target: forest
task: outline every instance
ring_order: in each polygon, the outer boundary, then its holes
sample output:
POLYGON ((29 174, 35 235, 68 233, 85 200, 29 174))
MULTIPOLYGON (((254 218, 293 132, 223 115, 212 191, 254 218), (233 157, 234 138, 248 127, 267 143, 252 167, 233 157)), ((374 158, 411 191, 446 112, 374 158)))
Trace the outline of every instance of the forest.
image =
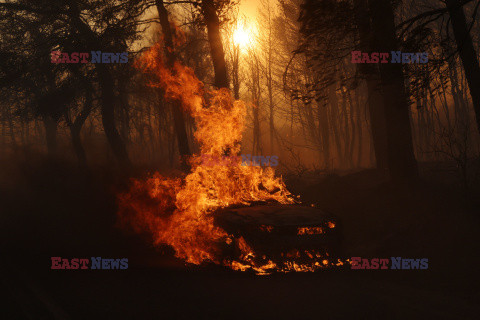
POLYGON ((478 312, 478 293, 472 282, 480 256, 477 236, 480 208, 480 0, 0 0, 0 220, 2 273, 13 277, 0 279, 7 289, 7 318, 54 319, 84 318, 96 313, 98 317, 157 318, 165 307, 168 318, 255 318, 262 314, 277 318, 318 316, 316 302, 321 300, 328 318, 345 318, 360 314, 367 318, 431 317, 468 319, 478 312), (105 275, 70 270, 72 260, 90 257, 119 258, 126 270, 105 270, 105 275), (357 269, 381 269, 376 260, 394 262, 402 270, 401 259, 412 260, 412 270, 349 271, 357 269), (225 282, 237 287, 230 302, 221 292, 227 290, 225 282), (251 304, 252 310, 237 311, 243 302, 251 304), (269 287, 279 293, 272 299, 269 287))
POLYGON ((443 163, 458 175, 459 181, 466 187, 477 179, 479 134, 477 128, 480 121, 477 92, 479 77, 476 16, 478 7, 471 1, 453 1, 457 11, 433 1, 399 1, 388 6, 364 1, 260 1, 257 5, 258 14, 252 18, 241 13, 235 1, 200 2, 110 1, 68 2, 8 1, 2 4, 2 88, 1 121, 3 158, 36 155, 76 162, 82 166, 110 163, 126 167, 140 165, 162 168, 181 168, 181 160, 200 151, 194 137, 195 123, 191 116, 179 111, 166 99, 161 89, 149 86, 149 77, 134 65, 146 50, 165 39, 164 48, 173 48, 166 58, 192 68, 199 80, 209 87, 230 89, 235 98, 247 103, 247 120, 242 147, 245 153, 279 155, 283 171, 300 175, 309 171, 332 172, 376 168, 388 170, 393 177, 419 176, 419 164, 443 163), (427 53, 428 64, 374 65, 353 63, 352 52, 388 52, 397 51, 427 53), (52 63, 52 52, 128 52, 128 64, 52 63), (387 13, 390 21, 373 20, 387 13), (385 76, 391 82, 387 88, 383 86, 385 76))

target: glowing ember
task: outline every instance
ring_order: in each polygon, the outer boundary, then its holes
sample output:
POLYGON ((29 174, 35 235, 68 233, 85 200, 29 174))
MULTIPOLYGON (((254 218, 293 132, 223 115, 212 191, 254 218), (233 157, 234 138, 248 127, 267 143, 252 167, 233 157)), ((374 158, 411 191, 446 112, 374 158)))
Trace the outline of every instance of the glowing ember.
POLYGON ((322 228, 320 227, 300 227, 302 228, 298 228, 298 230, 297 234, 300 235, 307 235, 322 234, 323 232, 322 228))
POLYGON ((272 232, 273 230, 273 226, 263 225, 259 227, 261 228, 260 229, 265 232, 272 232))
MULTIPOLYGON (((150 49, 136 65, 146 73, 150 74, 154 80, 149 85, 162 88, 167 99, 181 101, 184 110, 190 113, 196 122, 195 138, 200 144, 201 154, 193 156, 190 160, 192 171, 183 180, 164 177, 157 173, 145 181, 134 180, 129 191, 118 196, 120 222, 130 225, 138 232, 147 231, 153 235, 154 243, 158 245, 163 244, 171 246, 175 251, 175 256, 191 263, 212 262, 225 265, 240 271, 252 270, 259 274, 267 274, 274 270, 281 271, 312 271, 326 265, 312 260, 309 264, 287 261, 282 267, 264 257, 257 257, 254 251, 242 237, 236 239, 225 231, 214 224, 212 213, 217 209, 234 205, 245 205, 257 201, 266 201, 289 204, 296 202, 280 178, 275 177, 273 169, 251 166, 242 166, 240 162, 233 161, 226 164, 202 165, 202 156, 220 157, 224 155, 238 155, 240 151, 240 143, 245 125, 246 107, 241 101, 234 101, 228 90, 207 91, 191 69, 176 63, 172 69, 166 68, 160 44, 150 49), (239 254, 234 258, 222 258, 222 250, 226 247, 234 247, 239 254)), ((319 259, 321 255, 313 253, 304 254, 297 251, 291 258, 303 256, 319 259)), ((268 233, 273 230, 273 226, 262 226, 268 233)))

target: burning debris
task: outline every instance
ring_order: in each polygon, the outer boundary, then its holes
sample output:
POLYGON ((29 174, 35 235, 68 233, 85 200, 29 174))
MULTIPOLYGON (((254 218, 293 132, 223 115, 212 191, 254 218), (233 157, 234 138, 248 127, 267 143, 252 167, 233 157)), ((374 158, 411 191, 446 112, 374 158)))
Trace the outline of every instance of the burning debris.
POLYGON ((310 271, 339 264, 338 257, 340 253, 340 233, 338 229, 328 229, 328 225, 334 218, 318 209, 294 204, 257 203, 250 206, 241 206, 218 209, 213 213, 216 225, 222 227, 233 239, 233 245, 229 245, 225 254, 230 261, 235 261, 232 267, 239 267, 239 263, 243 263, 241 270, 250 268, 259 273, 264 273, 272 271, 310 271), (299 236, 298 230, 313 231, 299 236), (326 230, 319 234, 317 230, 326 230), (237 257, 241 257, 243 261, 238 261, 237 257), (244 250, 239 252, 238 248, 244 250))
POLYGON ((334 223, 317 209, 295 205, 296 201, 286 188, 281 178, 275 177, 273 169, 254 166, 242 166, 240 161, 233 161, 226 164, 203 165, 202 157, 220 157, 226 154, 238 156, 245 123, 246 108, 243 102, 234 100, 227 89, 208 91, 195 76, 193 70, 177 63, 170 70, 164 62, 161 47, 157 45, 147 52, 137 64, 155 80, 149 85, 163 88, 167 99, 180 101, 185 111, 190 113, 196 122, 195 138, 200 144, 201 154, 193 156, 190 160, 192 168, 190 173, 183 179, 166 178, 157 173, 144 181, 134 180, 129 191, 118 196, 120 220, 139 231, 147 231, 152 235, 156 245, 165 244, 173 248, 177 257, 194 264, 209 262, 224 265, 236 270, 253 270, 260 274, 276 271, 310 271, 338 264, 329 251, 329 241, 338 242, 337 229, 330 226, 334 223), (301 239, 297 238, 299 234, 306 235, 301 239), (251 205, 260 202, 265 205, 251 205))
POLYGON ((322 228, 320 227, 299 227, 298 230, 297 234, 300 235, 307 235, 322 234, 323 232, 322 228))

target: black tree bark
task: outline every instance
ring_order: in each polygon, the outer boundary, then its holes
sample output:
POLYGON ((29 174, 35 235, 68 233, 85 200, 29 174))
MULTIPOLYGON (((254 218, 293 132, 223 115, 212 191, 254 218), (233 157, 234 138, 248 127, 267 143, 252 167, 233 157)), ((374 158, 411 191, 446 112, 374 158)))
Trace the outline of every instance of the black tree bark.
POLYGON ((125 145, 115 125, 115 96, 113 82, 111 75, 107 67, 100 63, 97 63, 95 67, 99 82, 101 94, 101 110, 102 122, 105 134, 114 154, 120 165, 126 168, 130 167, 131 165, 125 145))
MULTIPOLYGON (((186 133, 185 117, 182 110, 181 101, 173 101, 171 105, 174 120, 174 124, 177 137, 178 147, 181 158, 182 169, 188 169, 187 160, 187 156, 191 155, 188 140, 187 131, 186 133)), ((168 13, 164 5, 163 0, 156 0, 156 5, 165 42, 164 51, 167 58, 167 64, 172 70, 176 60, 175 51, 174 53, 173 37, 168 17, 168 13)))
MULTIPOLYGON (((359 72, 365 79, 367 85, 369 118, 376 161, 376 167, 380 169, 386 169, 388 160, 385 109, 382 98, 380 74, 378 68, 372 64, 359 64, 358 67, 359 72)), ((367 0, 354 0, 355 19, 357 26, 359 38, 359 49, 363 52, 372 52, 372 41, 370 20, 368 14, 368 5, 367 0)))
MULTIPOLYGON (((95 69, 99 84, 101 95, 101 112, 103 128, 109 144, 117 160, 122 167, 127 168, 131 168, 131 163, 124 143, 116 127, 115 120, 115 95, 113 79, 110 72, 105 64, 99 63, 95 63, 95 69)), ((72 24, 85 39, 91 48, 100 49, 102 48, 101 41, 91 28, 80 18, 80 13, 74 1, 68 1, 71 7, 69 13, 72 24)))
MULTIPOLYGON (((409 182, 415 180, 418 176, 418 171, 416 159, 414 154, 408 102, 406 95, 402 65, 397 63, 382 63, 380 66, 383 96, 383 103, 385 107, 386 131, 387 135, 388 167, 391 180, 395 183, 409 182)), ((368 2, 372 20, 372 28, 376 52, 389 52, 397 50, 398 46, 395 28, 393 7, 390 1, 382 0, 373 0, 368 2)))
POLYGON ((466 77, 469 87, 475 113, 476 117, 477 127, 480 133, 480 68, 477 56, 467 25, 463 7, 459 6, 459 0, 447 0, 446 4, 449 9, 453 31, 459 53, 465 72, 466 77))
POLYGON ((57 155, 58 150, 57 137, 57 121, 52 118, 53 117, 48 116, 44 116, 43 121, 45 129, 45 132, 47 148, 48 157, 52 159, 54 159, 57 155))
POLYGON ((70 128, 72 143, 78 161, 80 166, 85 168, 88 166, 86 154, 85 150, 82 143, 80 134, 82 128, 84 124, 91 112, 93 107, 93 99, 92 95, 93 89, 89 83, 85 81, 86 86, 85 97, 85 102, 82 110, 72 123, 67 116, 67 122, 70 128))
POLYGON ((228 80, 226 63, 224 53, 223 45, 220 32, 220 21, 213 0, 202 0, 201 6, 207 28, 208 38, 210 46, 215 75, 215 86, 218 88, 229 88, 229 82, 228 80))

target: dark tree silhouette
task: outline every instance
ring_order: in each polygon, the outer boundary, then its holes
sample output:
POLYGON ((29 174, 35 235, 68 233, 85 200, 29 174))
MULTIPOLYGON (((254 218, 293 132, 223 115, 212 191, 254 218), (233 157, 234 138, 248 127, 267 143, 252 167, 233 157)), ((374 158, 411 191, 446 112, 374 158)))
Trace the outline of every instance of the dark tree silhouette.
MULTIPOLYGON (((461 5, 463 1, 455 0, 447 0, 446 4, 448 8, 451 20, 452 27, 457 47, 465 72, 471 95, 476 117, 477 127, 480 133, 480 67, 477 54, 473 45, 472 38, 470 34, 470 30, 467 24, 463 8, 461 5)), ((476 9, 478 9, 479 2, 476 9)))
POLYGON ((215 86, 218 88, 229 88, 229 84, 227 70, 223 45, 220 32, 220 21, 218 11, 220 5, 224 6, 228 4, 219 0, 217 4, 214 0, 201 0, 201 8, 205 23, 207 27, 208 38, 210 45, 211 53, 215 74, 215 86))
MULTIPOLYGON (((177 136, 178 147, 181 158, 181 162, 183 169, 187 170, 187 156, 191 155, 189 147, 185 123, 185 117, 182 110, 181 101, 175 101, 171 104, 174 121, 175 129, 177 136)), ((168 12, 165 7, 163 0, 156 0, 156 5, 164 38, 164 52, 167 59, 167 63, 170 68, 172 68, 176 60, 175 49, 173 41, 173 34, 168 16, 168 12)))
MULTIPOLYGON (((386 130, 385 107, 382 100, 380 77, 379 71, 376 65, 368 64, 358 64, 358 71, 365 80, 367 85, 368 101, 370 124, 372 132, 372 137, 375 153, 376 164, 377 168, 384 169, 388 167, 387 137, 386 130)), ((371 36, 372 28, 368 8, 368 0, 354 0, 355 23, 356 23, 359 40, 358 50, 369 53, 373 51, 373 40, 371 36)))
MULTIPOLYGON (((388 159, 388 168, 393 181, 402 181, 414 179, 418 177, 418 169, 414 153, 410 120, 408 99, 406 95, 402 65, 393 63, 380 64, 380 71, 382 83, 383 98, 385 109, 387 141, 388 159)), ((372 20, 372 29, 375 52, 389 52, 399 50, 399 45, 396 34, 393 8, 391 1, 373 0, 369 2, 369 7, 372 20)))

